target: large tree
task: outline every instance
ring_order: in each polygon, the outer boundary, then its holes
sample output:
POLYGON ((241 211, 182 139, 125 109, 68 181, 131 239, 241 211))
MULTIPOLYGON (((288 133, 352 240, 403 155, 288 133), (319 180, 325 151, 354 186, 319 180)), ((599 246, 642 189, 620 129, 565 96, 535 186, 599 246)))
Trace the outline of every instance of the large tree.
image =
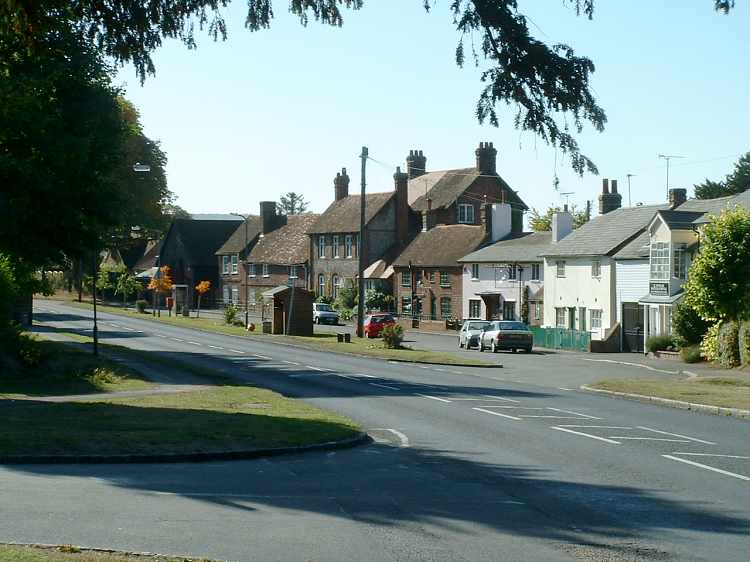
MULTIPOLYGON (((460 67, 465 63, 464 37, 477 38, 471 49, 474 62, 484 68, 481 78, 483 85, 476 107, 477 120, 498 126, 502 119, 496 106, 506 104, 516 108, 512 120, 515 127, 532 132, 569 155, 572 167, 577 173, 598 172, 594 163, 581 152, 573 134, 581 132, 585 121, 601 132, 606 122, 605 113, 595 100, 588 80, 596 68, 590 58, 578 56, 570 46, 563 44, 548 44, 531 35, 527 18, 520 9, 518 0, 452 0, 446 3, 460 38, 456 52, 456 62, 460 67)), ((32 46, 37 40, 37 36, 62 20, 69 20, 116 62, 132 62, 142 80, 155 71, 151 55, 164 38, 179 38, 190 47, 195 47, 195 25, 215 39, 226 37, 226 26, 220 12, 231 0, 59 0, 6 0, 0 3, 0 33, 7 29, 22 34, 32 46)), ((343 21, 342 9, 362 9, 365 0, 289 0, 289 8, 305 26, 311 18, 331 26, 341 26, 343 21)), ((248 0, 247 26, 251 31, 269 27, 274 16, 272 0, 248 0)), ((594 14, 594 0, 561 0, 591 20, 594 14)), ((726 13, 734 6, 734 0, 711 0, 716 10, 726 13)), ((430 0, 413 0, 421 2, 428 11, 437 3, 430 0)))
MULTIPOLYGON (((552 231, 552 218, 555 213, 563 210, 558 206, 553 207, 549 207, 544 213, 540 213, 536 208, 532 208, 529 220, 529 225, 532 230, 537 231, 552 231)), ((575 229, 579 227, 589 220, 589 216, 585 210, 578 210, 575 205, 571 205, 569 211, 573 217, 573 228, 575 229)))
POLYGON ((292 215, 302 213, 307 211, 309 205, 302 195, 295 192, 288 192, 280 196, 279 209, 283 214, 292 215))
POLYGON ((700 199, 708 199, 737 194, 750 189, 750 151, 739 159, 735 165, 734 170, 722 180, 717 182, 707 179, 703 182, 694 186, 696 197, 700 199))

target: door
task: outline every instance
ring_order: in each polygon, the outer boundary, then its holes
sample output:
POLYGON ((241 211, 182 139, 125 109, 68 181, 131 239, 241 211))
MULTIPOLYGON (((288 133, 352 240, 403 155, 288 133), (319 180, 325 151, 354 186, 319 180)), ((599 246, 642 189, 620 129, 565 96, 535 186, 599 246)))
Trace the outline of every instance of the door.
POLYGON ((577 329, 576 328, 576 308, 574 307, 569 307, 568 310, 568 329, 573 330, 577 329))
POLYGON ((642 353, 644 350, 644 308, 637 303, 630 302, 626 302, 622 304, 622 315, 623 321, 622 325, 623 333, 623 351, 628 352, 635 352, 642 353))
POLYGON ((505 301, 503 304, 503 320, 515 320, 515 301, 505 301))

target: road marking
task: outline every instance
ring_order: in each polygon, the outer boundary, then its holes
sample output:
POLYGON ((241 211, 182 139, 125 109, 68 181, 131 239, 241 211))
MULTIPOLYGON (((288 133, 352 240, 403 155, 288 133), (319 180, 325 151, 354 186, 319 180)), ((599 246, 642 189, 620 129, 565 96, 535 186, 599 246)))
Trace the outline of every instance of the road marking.
POLYGON ((484 395, 485 397, 494 398, 504 401, 506 401, 514 403, 520 403, 520 401, 519 400, 511 399, 499 396, 493 395, 484 395))
POLYGON ((430 399, 446 403, 450 403, 452 401, 447 399, 446 399, 429 395, 421 394, 417 393, 416 395, 421 397, 430 399))
POLYGON ((546 415, 525 415, 519 414, 520 417, 525 418, 535 418, 558 419, 581 419, 576 416, 568 416, 546 415))
POLYGON ((750 456, 727 455, 725 454, 703 453, 681 452, 674 452, 671 454, 675 455, 698 456, 717 457, 739 459, 750 460, 750 456))
POLYGON ((186 341, 178 338, 177 338, 170 338, 171 340, 179 342, 183 342, 186 341))
POLYGON ((321 372, 328 372, 332 370, 317 367, 308 365, 305 365, 305 368, 321 372))
POLYGON ((221 350, 224 350, 224 348, 219 346, 212 345, 208 345, 209 349, 210 348, 221 350))
POLYGON ((441 368, 436 368, 434 369, 435 371, 446 372, 446 370, 441 368))
POLYGON ((529 410, 542 410, 545 408, 539 407, 530 407, 518 406, 496 405, 484 405, 485 408, 509 409, 518 410, 516 409, 529 410))
POLYGON ((593 425, 571 425, 567 424, 563 425, 561 423, 560 427, 573 428, 591 428, 614 429, 632 429, 632 427, 624 426, 615 426, 593 425))
POLYGON ((561 409, 550 407, 548 407, 548 409, 554 411, 563 413, 576 414, 574 415, 580 416, 584 418, 596 420, 601 420, 602 418, 597 417, 577 412, 561 409))
POLYGON ((707 470, 739 479, 747 481, 750 481, 750 477, 727 471, 707 465, 699 463, 686 459, 680 458, 670 455, 663 454, 662 457, 679 462, 680 462, 707 470))
POLYGON ((294 365, 295 365, 299 366, 301 364, 299 363, 291 361, 283 360, 281 361, 287 364, 294 365))
POLYGON ((335 375, 339 377, 360 382, 360 379, 355 376, 346 375, 338 373, 338 374, 335 375))
POLYGON ((400 446, 403 448, 409 447, 410 445, 408 437, 403 433, 395 429, 389 428, 372 428, 371 431, 386 431, 392 433, 397 436, 400 442, 400 446))
POLYGON ((355 374, 354 376, 360 377, 371 378, 379 378, 377 377, 372 375, 366 374, 355 374))
POLYGON ((634 440, 639 440, 654 441, 665 442, 688 443, 690 442, 686 440, 664 438, 644 437, 639 437, 617 436, 608 436, 613 439, 634 440))
POLYGON ((197 342, 187 341, 188 344, 199 346, 202 346, 202 344, 197 342))
POLYGON ((620 442, 590 434, 582 432, 572 430, 565 427, 556 426, 552 426, 551 429, 565 432, 577 435, 591 438, 597 440, 612 444, 621 444, 620 442))
POLYGON ((154 334, 158 337, 163 338, 167 338, 167 336, 162 334, 154 334))
POLYGON ((384 388, 394 390, 400 390, 400 388, 386 385, 381 384, 377 383, 371 383, 373 382, 367 384, 371 384, 370 385, 384 388))
POLYGON ((678 437, 692 441, 704 444, 712 445, 716 445, 716 443, 695 438, 679 434, 672 433, 654 429, 647 427, 643 426, 639 426, 637 428, 656 433, 678 437))
POLYGON ((448 371, 453 374, 462 375, 463 373, 464 372, 453 370, 448 371))
POLYGON ((246 352, 242 351, 233 349, 229 349, 229 351, 235 353, 239 354, 243 354, 246 352))
POLYGON ((574 389, 561 387, 558 387, 558 390, 568 391, 572 391, 576 389, 574 389))
POLYGON ((253 354, 254 357, 266 360, 272 360, 272 358, 270 357, 258 354, 253 354))
MULTIPOLYGON (((469 398, 453 398, 453 400, 458 401, 477 401, 490 402, 494 400, 496 401, 500 399, 494 398, 490 399, 486 398, 477 398, 471 397, 469 398)), ((510 408, 515 408, 515 406, 507 406, 510 408)), ((543 408, 538 408, 541 409, 543 408)))
POLYGON ((521 418, 500 413, 488 410, 482 408, 474 407, 473 410, 493 415, 518 421, 522 421, 521 418))
POLYGON ((668 374, 679 374, 679 371, 671 371, 667 370, 659 369, 646 365, 637 363, 620 361, 605 359, 591 359, 583 358, 584 361, 613 363, 618 364, 648 369, 652 371, 657 372, 668 374))

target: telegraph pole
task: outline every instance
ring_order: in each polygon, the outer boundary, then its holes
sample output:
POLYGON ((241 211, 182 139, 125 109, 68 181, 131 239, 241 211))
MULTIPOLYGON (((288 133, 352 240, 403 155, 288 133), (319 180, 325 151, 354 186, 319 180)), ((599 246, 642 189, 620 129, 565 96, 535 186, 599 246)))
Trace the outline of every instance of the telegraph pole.
POLYGON ((94 253, 93 264, 92 292, 93 300, 93 354, 98 356, 98 328, 97 317, 96 288, 98 272, 98 264, 99 254, 95 249, 94 253))
POLYGON ((357 311, 357 336, 361 338, 364 337, 364 315, 365 287, 364 272, 365 268, 366 234, 365 222, 366 210, 365 190, 366 186, 366 162, 368 158, 368 148, 363 146, 361 156, 361 190, 360 213, 359 249, 358 262, 358 289, 359 295, 357 311))

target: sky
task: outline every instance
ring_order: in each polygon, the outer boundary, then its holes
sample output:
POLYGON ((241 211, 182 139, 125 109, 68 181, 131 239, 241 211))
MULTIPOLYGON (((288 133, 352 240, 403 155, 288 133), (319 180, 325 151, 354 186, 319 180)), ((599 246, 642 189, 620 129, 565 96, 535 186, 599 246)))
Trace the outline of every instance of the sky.
POLYGON ((447 0, 436 0, 429 15, 423 8, 423 0, 366 0, 363 10, 346 12, 342 29, 312 22, 305 28, 287 10, 287 0, 275 0, 276 17, 270 29, 252 33, 244 27, 246 2, 235 0, 224 12, 230 33, 227 41, 214 43, 206 34, 198 34, 198 49, 190 50, 177 40, 167 40, 153 55, 157 73, 141 85, 131 65, 121 68, 115 81, 139 110, 146 135, 160 142, 168 157, 168 182, 180 206, 193 213, 258 212, 259 201, 276 200, 288 190, 304 194, 313 212, 321 212, 334 200, 333 177, 345 166, 351 179, 350 192, 359 189, 361 146, 369 148, 366 180, 368 192, 392 190, 395 166, 402 166, 410 149, 424 150, 428 171, 473 166, 479 141, 492 141, 498 150, 498 172, 530 207, 541 209, 568 201, 582 207, 591 199, 595 211, 602 178, 618 179, 624 205, 628 205, 627 174, 631 174, 631 204, 666 201, 665 163, 658 154, 684 156, 671 162, 669 186, 689 188, 705 179, 723 179, 740 155, 750 150, 750 32, 750 3, 741 1, 728 16, 713 11, 713 0, 597 0, 593 21, 576 16, 569 3, 562 0, 518 0, 520 10, 529 17, 531 33, 547 43, 566 43, 595 62, 592 89, 609 120, 602 134, 589 126, 577 138, 582 151, 599 167, 600 176, 576 176, 563 154, 534 136, 513 129, 513 108, 500 107, 500 128, 478 124, 474 112, 481 89, 480 71, 469 58, 463 70, 454 63, 458 38, 447 0), (555 175, 559 176, 559 190, 552 186, 555 175))

